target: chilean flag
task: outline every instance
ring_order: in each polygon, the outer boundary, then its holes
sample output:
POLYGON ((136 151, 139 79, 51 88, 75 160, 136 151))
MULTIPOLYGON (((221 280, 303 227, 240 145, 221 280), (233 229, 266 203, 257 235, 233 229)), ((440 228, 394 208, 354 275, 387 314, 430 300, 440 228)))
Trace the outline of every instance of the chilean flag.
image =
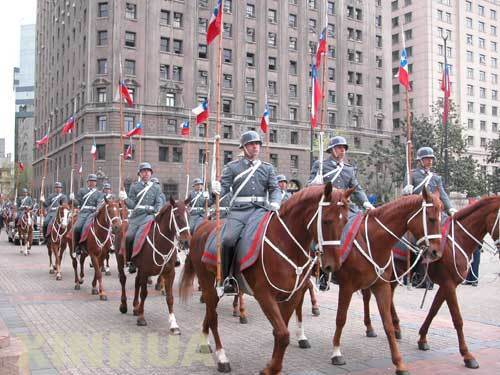
POLYGON ((127 102, 128 106, 132 106, 133 105, 133 101, 128 88, 123 80, 121 80, 119 84, 119 90, 121 98, 125 100, 127 102))
POLYGON ((327 43, 326 38, 327 32, 327 28, 325 27, 322 31, 319 38, 319 41, 316 52, 316 67, 318 70, 321 64, 321 59, 323 54, 326 54, 327 50, 327 43))
POLYGON ((95 143, 95 139, 93 144, 92 144, 90 152, 92 156, 93 160, 97 160, 97 148, 95 143))
POLYGON ((317 71, 316 65, 312 63, 312 70, 311 74, 312 80, 312 87, 311 92, 312 90, 311 107, 311 112, 310 116, 312 128, 316 128, 317 124, 317 116, 318 106, 321 99, 322 94, 321 93, 321 89, 318 82, 317 71))
POLYGON ((64 125, 62 130, 62 134, 70 134, 75 127, 75 121, 74 116, 70 116, 64 125))
POLYGON ((38 149, 43 145, 47 144, 49 139, 48 134, 45 134, 41 139, 36 141, 36 148, 38 149))
POLYGON ((25 168, 24 163, 22 162, 18 162, 18 167, 21 173, 22 172, 23 172, 25 168))
POLYGON ((449 66, 447 63, 443 71, 443 75, 441 85, 441 89, 444 93, 443 111, 442 122, 443 126, 446 126, 449 109, 449 99, 451 92, 451 86, 449 74, 449 66))
POLYGON ((190 126, 189 121, 184 121, 181 125, 181 135, 184 136, 189 136, 190 130, 190 126))
POLYGON ((129 144, 123 156, 125 160, 129 160, 133 158, 132 144, 129 144))
POLYGON ((123 137, 125 138, 129 138, 136 135, 142 135, 142 125, 141 123, 137 123, 134 129, 133 129, 126 133, 123 137))
POLYGON ((401 52, 400 58, 400 62, 398 74, 400 84, 406 88, 406 90, 411 91, 411 88, 409 80, 408 63, 407 57, 407 53, 405 47, 401 52))
POLYGON ((267 133, 269 125, 269 117, 270 119, 269 113, 269 109, 267 100, 267 96, 266 94, 265 103, 265 109, 261 119, 260 126, 262 132, 267 133))
POLYGON ((205 100, 196 107, 196 108, 192 109, 192 113, 197 116, 196 117, 196 124, 198 124, 206 122, 209 116, 209 114, 208 99, 203 99, 205 100))
POLYGON ((207 46, 221 33, 222 17, 222 0, 218 0, 216 6, 213 11, 213 13, 209 22, 206 39, 207 39, 207 46))

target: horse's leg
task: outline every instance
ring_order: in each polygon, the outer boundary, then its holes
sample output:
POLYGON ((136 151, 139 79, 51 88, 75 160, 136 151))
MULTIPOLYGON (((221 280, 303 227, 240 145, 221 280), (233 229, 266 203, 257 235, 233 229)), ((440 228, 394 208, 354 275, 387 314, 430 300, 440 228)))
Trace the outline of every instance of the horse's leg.
POLYGON ((370 311, 370 307, 371 293, 370 289, 362 289, 363 302, 364 308, 364 322, 366 329, 366 336, 369 337, 377 337, 377 334, 375 332, 371 323, 370 311))
POLYGON ((233 311, 232 313, 233 317, 238 317, 239 315, 239 310, 238 312, 239 304, 239 295, 235 295, 233 298, 233 304, 232 302, 233 311))
POLYGON ((165 287, 166 295, 166 300, 168 308, 169 314, 169 327, 171 335, 180 335, 180 329, 176 321, 174 313, 174 304, 173 287, 175 276, 175 270, 174 263, 171 263, 171 267, 167 264, 166 269, 163 273, 163 278, 165 287))
POLYGON ((49 274, 54 274, 54 271, 52 259, 52 244, 50 240, 48 240, 47 247, 48 254, 49 260, 49 274))
POLYGON ((247 324, 248 322, 247 315, 246 317, 245 301, 243 292, 240 292, 238 296, 239 304, 239 318, 240 324, 247 324))
POLYGON ((135 279, 135 286, 133 304, 133 314, 134 316, 138 316, 139 298, 139 293, 141 284, 140 283, 139 272, 138 272, 135 279))
POLYGON ((394 332, 394 328, 392 323, 391 308, 391 300, 392 302, 390 285, 385 282, 378 282, 371 288, 376 298, 377 304, 382 320, 384 328, 389 344, 391 352, 392 361, 396 368, 396 375, 404 375, 409 374, 404 363, 398 347, 394 332))
POLYGON ((445 294, 448 293, 449 286, 445 286, 445 284, 441 284, 434 298, 428 313, 419 331, 420 337, 418 341, 418 348, 425 351, 430 349, 430 348, 427 342, 427 333, 429 329, 431 323, 433 319, 441 307, 441 306, 445 299, 445 294))
POLYGON ((141 269, 139 269, 138 274, 138 278, 140 278, 140 288, 141 286, 140 295, 140 302, 137 310, 138 310, 137 326, 145 326, 148 324, 147 323, 144 317, 144 309, 145 301, 147 297, 148 293, 147 289, 148 281, 148 276, 142 274, 141 269))
POLYGON ((56 248, 55 256, 55 260, 56 264, 55 263, 56 273, 56 280, 61 280, 62 278, 60 269, 61 265, 62 255, 62 239, 58 242, 60 243, 55 244, 56 248))
POLYGON ((121 254, 120 256, 118 250, 116 253, 116 258, 119 276, 119 278, 121 286, 121 298, 120 309, 119 307, 120 312, 124 314, 127 313, 128 308, 127 307, 126 284, 126 279, 127 281, 126 275, 124 269, 124 258, 121 254))
POLYGON ((92 295, 98 295, 99 291, 97 287, 98 275, 97 271, 98 271, 99 266, 99 262, 97 256, 93 254, 91 250, 89 248, 89 253, 90 261, 94 269, 94 277, 91 284, 92 286, 92 295))
POLYGON ((398 284, 396 283, 391 283, 391 312, 393 324, 395 332, 395 336, 398 340, 402 339, 402 336, 400 324, 400 320, 396 311, 394 303, 394 296, 395 288, 396 288, 398 284))
POLYGON ((84 280, 84 268, 85 260, 87 256, 86 254, 81 253, 80 258, 80 284, 83 284, 84 280))
POLYGON ((72 265, 74 270, 74 280, 75 284, 74 289, 76 290, 80 290, 80 283, 81 285, 80 279, 78 275, 78 260, 74 254, 74 252, 71 257, 72 261, 72 265))
MULTIPOLYGON (((296 337, 298 341, 299 347, 303 349, 307 349, 311 347, 309 342, 305 334, 303 323, 303 316, 302 314, 303 304, 305 293, 303 293, 302 297, 297 305, 295 309, 296 318, 297 322, 297 326, 296 337)), ((310 290, 310 287, 307 288, 310 290)))
POLYGON ((340 346, 340 340, 343 328, 345 324, 348 310, 352 296, 353 290, 350 285, 339 285, 338 305, 336 319, 336 326, 334 335, 333 340, 333 352, 331 358, 332 364, 337 365, 345 365, 345 361, 341 353, 340 346))
POLYGON ((313 281, 311 280, 310 279, 308 288, 311 300, 312 308, 312 315, 315 316, 320 316, 320 312, 319 305, 317 299, 316 290, 315 292, 313 281))
POLYGON ((102 249, 100 254, 96 257, 98 269, 95 269, 95 273, 97 276, 97 281, 99 286, 98 291, 99 289, 99 297, 101 301, 105 301, 107 300, 107 296, 105 292, 104 291, 103 282, 103 278, 104 260, 105 260, 103 254, 104 249, 102 249))
POLYGON ((160 291, 162 288, 162 275, 160 275, 162 274, 158 275, 157 280, 155 285, 155 289, 156 291, 160 291))

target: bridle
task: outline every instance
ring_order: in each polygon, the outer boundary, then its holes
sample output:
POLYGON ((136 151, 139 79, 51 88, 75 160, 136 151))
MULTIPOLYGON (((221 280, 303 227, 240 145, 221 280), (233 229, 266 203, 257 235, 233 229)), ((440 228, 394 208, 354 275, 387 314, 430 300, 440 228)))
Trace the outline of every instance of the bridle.
MULTIPOLYGON (((122 222, 120 215, 116 215, 111 217, 108 209, 109 205, 107 202, 104 207, 105 215, 105 221, 108 225, 106 226, 102 225, 99 221, 98 215, 95 216, 93 220, 93 225, 91 225, 90 230, 94 237, 96 243, 100 250, 104 247, 107 242, 112 238, 112 225, 115 220, 118 220, 119 225, 121 226, 122 222), (102 229, 106 230, 106 238, 101 242, 95 232, 94 227, 95 224, 102 229)), ((121 211, 118 209, 119 213, 121 211)))
MULTIPOLYGON (((435 203, 428 203, 423 199, 421 208, 411 216, 407 223, 408 224, 422 211, 422 223, 424 234, 421 238, 416 241, 416 245, 420 247, 419 245, 424 241, 427 248, 431 245, 430 244, 429 240, 436 239, 441 239, 442 237, 441 233, 433 234, 428 234, 427 217, 427 207, 433 207, 435 203)), ((439 222, 438 228, 440 228, 440 215, 438 215, 438 224, 439 222)))
MULTIPOLYGON (((65 208, 63 208, 63 215, 61 218, 59 215, 59 209, 63 206, 58 206, 56 212, 56 218, 52 226, 54 230, 54 231, 51 231, 51 239, 52 243, 56 243, 60 241, 67 232, 69 227, 68 223, 65 223, 67 224, 63 226, 63 224, 62 219, 67 216, 66 215, 70 216, 70 212, 66 213, 65 210, 69 211, 69 209, 65 208), (55 230, 56 238, 54 238, 54 234, 52 234, 55 230), (63 231, 61 233, 61 229, 62 227, 63 231), (56 227, 56 222, 57 224, 57 230, 56 227), (59 221, 57 220, 60 219, 59 221)), ((67 217, 66 220, 69 220, 69 217, 67 217)))

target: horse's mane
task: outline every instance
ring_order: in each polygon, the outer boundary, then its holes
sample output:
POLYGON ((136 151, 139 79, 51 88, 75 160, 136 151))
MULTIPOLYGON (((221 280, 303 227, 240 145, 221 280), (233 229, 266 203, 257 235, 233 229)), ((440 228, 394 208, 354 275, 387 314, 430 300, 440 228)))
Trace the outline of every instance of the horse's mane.
POLYGON ((280 215, 283 216, 287 215, 297 203, 296 201, 300 201, 319 200, 324 191, 324 185, 314 185, 316 186, 311 186, 301 190, 299 192, 295 193, 285 202, 281 206, 280 211, 280 215))
POLYGON ((459 220, 466 217, 476 210, 480 210, 484 208, 485 206, 490 204, 496 200, 500 203, 500 196, 490 196, 492 197, 487 197, 482 199, 467 206, 457 212, 454 216, 455 220, 459 220))
POLYGON ((421 203, 422 199, 422 195, 408 195, 410 196, 405 196, 401 198, 387 203, 375 209, 370 210, 369 214, 372 216, 380 218, 380 217, 389 212, 391 212, 395 209, 405 209, 418 203, 421 203))

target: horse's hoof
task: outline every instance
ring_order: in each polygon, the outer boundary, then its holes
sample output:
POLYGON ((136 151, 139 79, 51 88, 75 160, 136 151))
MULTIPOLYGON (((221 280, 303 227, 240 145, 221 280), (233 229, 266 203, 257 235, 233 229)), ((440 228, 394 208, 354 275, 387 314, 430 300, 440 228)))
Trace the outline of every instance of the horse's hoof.
POLYGON ((112 275, 111 274, 111 271, 107 270, 109 271, 105 271, 105 275, 108 276, 112 275))
POLYGON ((160 291, 161 290, 161 286, 158 282, 156 285, 155 283, 155 289, 156 291, 160 291))
POLYGON ((101 295, 100 296, 100 300, 103 301, 107 301, 108 300, 107 295, 103 295, 105 294, 101 295))
POLYGON ((166 290, 162 290, 161 292, 162 296, 166 296, 167 295, 166 290))
POLYGON ((471 369, 475 369, 479 368, 479 363, 473 358, 471 359, 464 359, 464 363, 466 367, 471 369))
POLYGON ((366 332, 366 336, 370 338, 374 338, 378 336, 377 335, 373 329, 371 330, 367 330, 366 332))
POLYGON ((303 349, 307 349, 311 348, 311 346, 308 340, 307 339, 303 339, 298 341, 299 347, 299 348, 303 349))
POLYGON ((148 277, 147 282, 148 285, 152 285, 153 283, 152 278, 150 277, 148 277))
POLYGON ((62 280, 62 276, 61 275, 57 275, 56 278, 57 282, 58 281, 62 280))
POLYGON ((201 295, 199 300, 201 304, 202 303, 205 303, 203 296, 201 295))
POLYGON ((91 293, 93 294, 91 295, 98 295, 99 293, 97 289, 93 288, 91 293))
POLYGON ((200 345, 198 349, 198 352, 202 354, 209 354, 213 353, 213 352, 210 345, 208 344, 202 344, 204 345, 200 345))
POLYGON ((225 362, 223 363, 219 362, 218 365, 218 371, 222 373, 230 373, 231 371, 230 363, 229 362, 225 362))
POLYGON ((138 318, 137 321, 137 326, 147 326, 147 323, 145 319, 143 318, 138 318))
POLYGON ((54 274, 55 273, 54 269, 50 269, 49 272, 49 274, 54 274))
POLYGON ((79 283, 82 284, 84 283, 84 279, 82 278, 83 279, 79 280, 79 283))
POLYGON ((176 335, 180 335, 181 333, 180 329, 178 328, 171 328, 170 330, 170 334, 176 336, 176 335))
POLYGON ((119 311, 123 314, 126 314, 128 309, 127 310, 127 306, 125 305, 120 305, 119 311))
POLYGON ((78 284, 75 284, 74 289, 76 290, 80 290, 80 284, 76 283, 78 284))
POLYGON ((248 323, 248 319, 244 316, 240 317, 239 320, 240 324, 246 324, 248 323))
POLYGON ((335 365, 339 366, 344 365, 346 364, 345 360, 343 356, 335 356, 331 358, 331 361, 334 366, 335 365))
POLYGON ((410 372, 407 370, 396 370, 395 374, 398 375, 410 375, 410 372))
POLYGON ((401 340, 402 338, 402 336, 401 331, 395 331, 395 337, 397 340, 401 340))
POLYGON ((133 310, 133 316, 139 316, 139 314, 137 310, 133 310))
POLYGON ((238 312, 233 310, 232 316, 234 317, 238 317, 239 315, 239 313, 238 312))
POLYGON ((427 342, 418 342, 418 349, 423 351, 427 351, 430 350, 430 347, 427 342))
POLYGON ((320 311, 319 307, 313 307, 312 310, 312 315, 316 317, 319 316, 320 316, 320 311))

